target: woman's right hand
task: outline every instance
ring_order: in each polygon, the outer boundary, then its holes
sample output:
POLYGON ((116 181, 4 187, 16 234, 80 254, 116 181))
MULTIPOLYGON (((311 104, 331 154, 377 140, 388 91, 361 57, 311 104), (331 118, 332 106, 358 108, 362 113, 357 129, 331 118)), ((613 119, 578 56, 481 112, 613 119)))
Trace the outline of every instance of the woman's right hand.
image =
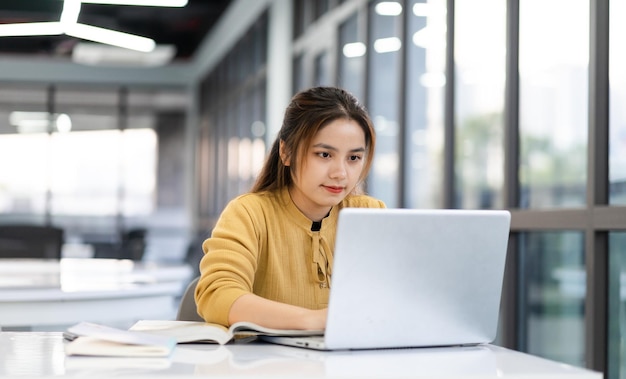
POLYGON ((305 318, 304 323, 304 329, 313 330, 324 330, 326 326, 328 308, 317 310, 309 310, 309 314, 305 318))
POLYGON ((326 328, 327 309, 313 310, 274 301, 263 298, 254 294, 246 294, 236 299, 232 306, 229 313, 229 322, 231 325, 240 321, 246 321, 255 323, 258 325, 270 328, 277 329, 316 330, 322 330, 326 328))

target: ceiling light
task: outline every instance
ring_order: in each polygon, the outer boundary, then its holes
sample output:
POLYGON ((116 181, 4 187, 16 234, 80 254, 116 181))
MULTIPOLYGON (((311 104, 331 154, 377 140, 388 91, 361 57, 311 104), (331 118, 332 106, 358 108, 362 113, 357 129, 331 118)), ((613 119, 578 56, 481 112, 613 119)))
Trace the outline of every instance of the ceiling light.
POLYGON ((353 43, 348 43, 343 46, 342 52, 345 57, 350 58, 355 57, 359 57, 365 55, 366 51, 366 46, 364 43, 360 42, 355 42, 353 43))
POLYGON ((120 5, 155 6, 174 7, 184 7, 189 0, 64 0, 63 9, 59 22, 47 22, 4 24, 0 25, 0 36, 24 36, 65 34, 82 39, 143 52, 152 52, 156 45, 155 41, 149 38, 84 24, 77 23, 82 3, 90 3, 120 5))
POLYGON ((387 1, 385 2, 381 2, 375 5, 375 11, 378 15, 387 16, 399 16, 402 12, 402 5, 397 2, 387 1))
POLYGON ((378 53, 383 53, 394 52, 400 50, 402 43, 400 39, 396 37, 390 37, 388 38, 381 38, 374 41, 374 50, 378 53))
POLYGON ((5 24, 0 24, 0 36, 22 36, 45 35, 58 35, 63 34, 63 28, 60 22, 37 22, 35 23, 27 23, 5 24))
POLYGON ((172 45, 157 45, 151 52, 140 52, 118 47, 92 43, 81 42, 75 45, 72 51, 72 60, 76 63, 87 65, 110 66, 139 66, 148 67, 161 66, 169 63, 176 53, 176 48, 172 45))
POLYGON ((430 15, 431 6, 429 4, 425 3, 415 3, 413 7, 413 13, 415 16, 422 17, 426 17, 430 15))
POLYGON ((68 114, 63 113, 62 114, 58 114, 56 118, 56 125, 57 131, 63 133, 70 132, 72 127, 72 123, 71 119, 68 114))
POLYGON ((186 0, 81 0, 82 3, 104 4, 115 5, 123 5, 146 6, 174 7, 183 7, 187 5, 188 1, 186 0))
POLYGON ((440 88, 444 87, 446 82, 446 78, 445 74, 441 73, 432 72, 428 73, 429 72, 422 74, 419 79, 420 83, 423 87, 430 88, 440 88))
POLYGON ((72 122, 68 114, 51 114, 47 112, 37 112, 15 111, 9 114, 9 120, 10 124, 16 127, 19 133, 46 133, 50 131, 50 127, 59 132, 69 132, 72 127, 72 122))
POLYGON ((139 36, 107 29, 97 27, 89 25, 76 23, 65 28, 65 33, 75 37, 92 41, 111 45, 144 52, 151 52, 156 46, 154 40, 139 36))
POLYGON ((0 36, 25 36, 48 35, 55 35, 66 34, 74 37, 142 52, 150 52, 155 48, 156 44, 152 39, 135 35, 78 23, 71 23, 66 25, 60 22, 44 22, 36 23, 0 24, 0 36))
POLYGON ((63 6, 62 13, 60 19, 61 24, 65 27, 65 26, 77 23, 81 8, 81 0, 65 0, 63 6))

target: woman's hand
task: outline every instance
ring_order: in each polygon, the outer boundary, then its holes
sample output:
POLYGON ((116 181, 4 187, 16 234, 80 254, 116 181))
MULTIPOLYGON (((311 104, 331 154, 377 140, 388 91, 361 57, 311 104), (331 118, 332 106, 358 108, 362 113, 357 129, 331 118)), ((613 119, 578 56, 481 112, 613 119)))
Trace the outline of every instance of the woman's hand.
POLYGON ((304 328, 302 329, 315 330, 324 330, 326 326, 327 318, 327 308, 317 310, 308 310, 308 315, 304 318, 303 322, 304 328))
POLYGON ((252 322, 265 327, 277 329, 318 330, 325 330, 327 315, 327 309, 313 310, 269 300, 253 294, 247 294, 238 298, 233 304, 229 313, 229 323, 232 324, 241 321, 245 321, 252 322))

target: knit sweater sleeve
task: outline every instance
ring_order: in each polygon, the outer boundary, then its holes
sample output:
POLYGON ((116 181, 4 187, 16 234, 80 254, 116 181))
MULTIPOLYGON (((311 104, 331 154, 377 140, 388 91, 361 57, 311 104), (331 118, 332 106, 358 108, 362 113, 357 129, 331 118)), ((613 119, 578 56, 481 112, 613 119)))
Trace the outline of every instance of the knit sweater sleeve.
POLYGON ((211 238, 207 239, 203 244, 204 255, 200 263, 201 276, 195 291, 195 298, 199 315, 207 321, 227 325, 230 309, 235 300, 244 294, 252 292, 254 277, 258 265, 259 243, 260 237, 255 228, 255 215, 249 208, 248 204, 239 197, 229 203, 222 213, 212 232, 211 238))

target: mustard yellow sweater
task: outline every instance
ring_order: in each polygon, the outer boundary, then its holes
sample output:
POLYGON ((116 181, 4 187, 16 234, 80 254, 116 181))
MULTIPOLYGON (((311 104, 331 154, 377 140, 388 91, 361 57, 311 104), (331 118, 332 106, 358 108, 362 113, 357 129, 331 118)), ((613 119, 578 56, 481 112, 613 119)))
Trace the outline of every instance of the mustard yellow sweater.
POLYGON ((226 206, 214 228, 211 237, 203 243, 204 255, 200 263, 201 277, 196 288, 195 296, 198 312, 206 321, 228 326, 228 316, 233 302, 242 295, 252 293, 268 299, 312 309, 327 308, 328 301, 336 227, 339 211, 345 207, 360 207, 381 208, 385 207, 383 202, 368 196, 349 196, 331 210, 329 214, 322 222, 319 231, 312 231, 312 221, 302 214, 293 203, 288 193, 285 189, 277 192, 251 193, 237 197, 226 206))

